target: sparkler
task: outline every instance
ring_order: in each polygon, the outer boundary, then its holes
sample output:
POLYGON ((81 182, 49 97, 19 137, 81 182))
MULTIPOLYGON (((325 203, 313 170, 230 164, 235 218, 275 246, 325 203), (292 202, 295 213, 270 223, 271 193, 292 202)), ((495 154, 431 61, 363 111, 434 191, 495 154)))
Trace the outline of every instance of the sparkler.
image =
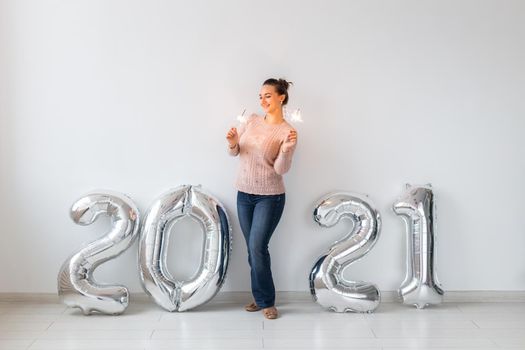
POLYGON ((237 120, 242 124, 246 123, 247 121, 247 117, 245 115, 246 109, 244 109, 242 113, 242 114, 237 116, 237 120))
POLYGON ((291 121, 295 122, 299 122, 302 123, 303 121, 300 110, 299 108, 295 110, 291 113, 291 121))

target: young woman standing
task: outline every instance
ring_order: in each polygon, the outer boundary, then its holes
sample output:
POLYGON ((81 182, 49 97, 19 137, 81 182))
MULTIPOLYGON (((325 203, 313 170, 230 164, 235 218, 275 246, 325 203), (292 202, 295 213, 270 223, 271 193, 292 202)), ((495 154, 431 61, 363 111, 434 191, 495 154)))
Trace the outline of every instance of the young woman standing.
POLYGON ((283 107, 288 101, 288 90, 290 83, 283 79, 271 79, 264 81, 259 94, 260 104, 265 113, 264 117, 252 114, 240 129, 232 128, 228 131, 226 138, 229 145, 229 153, 233 156, 239 155, 240 161, 236 184, 238 190, 237 199, 237 208, 241 229, 246 241, 248 252, 248 259, 251 270, 251 287, 254 301, 245 306, 245 310, 251 312, 262 310, 264 316, 268 319, 274 319, 278 317, 278 312, 275 306, 275 289, 272 276, 268 245, 271 237, 281 217, 285 202, 285 191, 282 175, 290 169, 293 155, 297 141, 297 133, 291 125, 287 123, 283 116, 283 107))

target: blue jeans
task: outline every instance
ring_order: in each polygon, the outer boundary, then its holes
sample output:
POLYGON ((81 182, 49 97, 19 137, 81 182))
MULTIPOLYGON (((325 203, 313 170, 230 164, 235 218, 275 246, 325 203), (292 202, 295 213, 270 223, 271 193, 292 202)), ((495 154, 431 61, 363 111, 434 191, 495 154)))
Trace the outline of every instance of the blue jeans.
POLYGON ((246 241, 248 253, 248 259, 251 270, 251 287, 253 296, 255 301, 258 306, 264 308, 274 306, 275 302, 275 289, 271 269, 271 264, 268 246, 271 237, 280 219, 283 212, 285 201, 285 194, 271 195, 260 195, 250 194, 239 191, 237 197, 237 208, 241 229, 246 241))

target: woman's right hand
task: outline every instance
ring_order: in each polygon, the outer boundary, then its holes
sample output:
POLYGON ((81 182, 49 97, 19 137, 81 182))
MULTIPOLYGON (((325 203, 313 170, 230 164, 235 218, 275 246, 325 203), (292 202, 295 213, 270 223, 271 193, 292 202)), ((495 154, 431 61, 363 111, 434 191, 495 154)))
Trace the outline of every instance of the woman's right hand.
POLYGON ((230 148, 232 148, 238 144, 239 139, 237 129, 234 127, 232 127, 228 132, 226 136, 226 138, 229 144, 230 148))

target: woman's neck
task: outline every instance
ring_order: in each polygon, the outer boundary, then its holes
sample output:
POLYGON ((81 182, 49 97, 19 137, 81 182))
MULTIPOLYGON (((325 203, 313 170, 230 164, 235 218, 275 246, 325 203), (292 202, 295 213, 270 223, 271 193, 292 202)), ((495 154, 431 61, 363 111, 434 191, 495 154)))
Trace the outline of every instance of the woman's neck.
POLYGON ((278 111, 271 113, 267 113, 264 118, 267 123, 272 124, 279 124, 283 122, 284 120, 282 110, 278 110, 278 111))

